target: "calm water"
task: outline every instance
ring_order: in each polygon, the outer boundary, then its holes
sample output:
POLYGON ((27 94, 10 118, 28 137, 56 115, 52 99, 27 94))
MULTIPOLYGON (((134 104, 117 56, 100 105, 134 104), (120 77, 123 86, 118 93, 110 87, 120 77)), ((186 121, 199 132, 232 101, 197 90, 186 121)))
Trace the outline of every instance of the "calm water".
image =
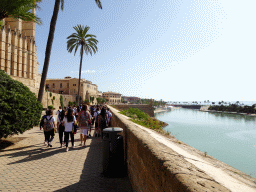
POLYGON ((239 115, 215 113, 202 112, 198 110, 186 109, 181 108, 179 109, 175 109, 171 111, 156 114, 156 118, 169 124, 165 129, 178 139, 195 148, 210 155, 211 156, 255 178, 256 178, 256 117, 252 117, 239 115))

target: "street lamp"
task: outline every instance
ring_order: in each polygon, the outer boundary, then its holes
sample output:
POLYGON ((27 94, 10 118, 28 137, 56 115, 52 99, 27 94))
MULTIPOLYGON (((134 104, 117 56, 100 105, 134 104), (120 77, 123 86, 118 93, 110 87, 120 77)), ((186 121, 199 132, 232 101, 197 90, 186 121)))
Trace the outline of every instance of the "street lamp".
POLYGON ((47 99, 47 110, 48 108, 48 93, 49 85, 47 83, 46 87, 47 99))

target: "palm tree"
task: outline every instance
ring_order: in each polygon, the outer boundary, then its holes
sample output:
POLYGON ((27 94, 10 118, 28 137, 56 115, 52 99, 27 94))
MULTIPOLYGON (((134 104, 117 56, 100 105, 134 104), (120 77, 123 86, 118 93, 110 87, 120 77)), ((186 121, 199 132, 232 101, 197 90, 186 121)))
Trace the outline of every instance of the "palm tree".
POLYGON ((36 17, 32 10, 35 8, 39 8, 37 4, 37 3, 41 1, 42 0, 21 0, 17 1, 11 0, 13 1, 7 0, 1 0, 0 13, 0 26, 1 26, 3 22, 2 22, 4 18, 8 18, 9 17, 19 19, 26 21, 33 21, 37 23, 37 24, 41 24, 41 22, 40 18, 36 17))
MULTIPOLYGON (((48 70, 50 58, 51 51, 54 35, 55 28, 58 15, 60 4, 61 2, 61 8, 63 11, 64 5, 64 0, 55 0, 54 10, 53 13, 50 25, 50 27, 47 44, 46 47, 44 65, 41 80, 38 96, 38 102, 39 100, 42 104, 42 101, 44 89, 45 84, 48 70)), ((102 9, 101 1, 99 0, 95 0, 96 3, 99 8, 102 9)))
POLYGON ((79 47, 81 46, 80 53, 80 63, 79 74, 78 93, 78 106, 80 103, 80 85, 81 75, 82 63, 83 55, 84 51, 88 56, 88 52, 91 56, 93 54, 91 53, 96 53, 98 49, 97 46, 98 40, 97 40, 95 35, 89 34, 87 34, 89 28, 88 26, 84 26, 78 25, 72 28, 74 28, 76 32, 67 37, 68 41, 67 42, 67 51, 71 53, 75 47, 74 54, 75 55, 78 48, 79 47))

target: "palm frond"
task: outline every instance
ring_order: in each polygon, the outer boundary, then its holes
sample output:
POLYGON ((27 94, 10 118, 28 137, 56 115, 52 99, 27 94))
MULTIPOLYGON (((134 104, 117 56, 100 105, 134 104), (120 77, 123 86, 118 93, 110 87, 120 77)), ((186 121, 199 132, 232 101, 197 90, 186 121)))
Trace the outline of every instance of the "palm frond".
POLYGON ((100 0, 95 0, 96 3, 99 8, 102 9, 102 5, 100 0))
POLYGON ((63 12, 64 8, 64 0, 61 0, 61 9, 63 12))
POLYGON ((98 40, 97 40, 95 35, 89 34, 87 34, 90 28, 89 26, 78 25, 73 27, 76 32, 67 37, 68 41, 67 42, 67 49, 70 53, 74 51, 74 55, 75 55, 79 47, 81 46, 80 54, 81 56, 83 51, 87 56, 88 54, 92 55, 93 53, 95 54, 98 50, 97 46, 98 40))

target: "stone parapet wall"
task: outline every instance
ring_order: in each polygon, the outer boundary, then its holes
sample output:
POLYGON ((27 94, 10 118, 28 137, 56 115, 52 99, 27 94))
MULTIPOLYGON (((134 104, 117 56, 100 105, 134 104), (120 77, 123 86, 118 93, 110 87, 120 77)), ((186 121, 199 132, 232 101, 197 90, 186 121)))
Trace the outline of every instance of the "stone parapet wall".
POLYGON ((130 107, 133 108, 137 108, 144 112, 148 114, 152 117, 154 117, 154 108, 152 106, 144 104, 115 104, 114 107, 119 110, 120 110, 120 111, 129 109, 130 107))
POLYGON ((138 125, 132 122, 125 116, 118 113, 119 111, 112 107, 109 107, 113 114, 111 122, 111 127, 119 127, 123 128, 125 157, 127 165, 129 179, 130 179, 134 191, 138 192, 173 191, 183 191, 181 192, 190 191, 231 191, 226 188, 217 182, 203 171, 187 161, 186 161, 184 157, 165 145, 155 139, 138 125))

